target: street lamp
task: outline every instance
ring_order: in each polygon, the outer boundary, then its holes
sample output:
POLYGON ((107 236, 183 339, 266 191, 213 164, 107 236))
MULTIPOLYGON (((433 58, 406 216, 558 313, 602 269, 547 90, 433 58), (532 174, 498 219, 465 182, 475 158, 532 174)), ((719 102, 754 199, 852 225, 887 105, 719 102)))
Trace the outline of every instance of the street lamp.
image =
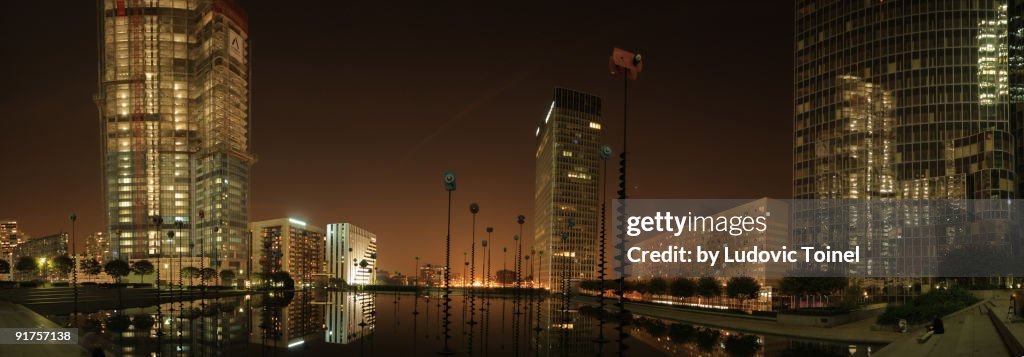
POLYGON ((475 287, 474 289, 475 281, 475 249, 476 243, 475 236, 476 216, 480 209, 479 205, 476 203, 471 203, 469 209, 472 215, 471 247, 470 264, 470 284, 469 288, 470 302, 470 319, 468 322, 469 325, 474 325, 478 323, 475 320, 475 287))
POLYGON ((452 193, 456 188, 456 176, 454 172, 448 171, 443 176, 444 187, 448 194, 448 216, 446 240, 446 255, 444 301, 444 318, 443 322, 444 330, 444 339, 443 350, 439 353, 447 355, 455 354, 453 350, 449 348, 450 332, 450 276, 451 266, 450 262, 451 244, 451 213, 452 193))
MULTIPOLYGON (((605 265, 606 267, 606 227, 607 179, 607 162, 613 155, 613 151, 609 145, 603 145, 600 149, 599 155, 602 161, 602 168, 601 179, 602 188, 600 194, 602 198, 601 209, 601 218, 598 271, 599 279, 598 311, 603 312, 605 307, 604 291, 606 276, 605 265)), ((593 341, 599 344, 610 342, 604 337, 603 328, 605 320, 603 313, 599 313, 598 316, 598 337, 593 341)))
POLYGON ((70 256, 72 260, 72 281, 74 305, 74 313, 71 320, 74 324, 77 320, 78 306, 78 295, 77 272, 78 268, 77 257, 76 234, 76 227, 77 215, 73 212, 69 217, 72 223, 72 234, 71 239, 72 247, 70 256))
MULTIPOLYGON (((517 216, 517 222, 519 226, 519 235, 515 236, 514 238, 517 244, 516 257, 516 284, 515 284, 517 295, 521 293, 521 285, 522 276, 521 278, 522 270, 522 244, 521 239, 523 232, 523 226, 525 222, 526 217, 521 214, 517 216)), ((517 310, 516 314, 520 313, 517 310)))
POLYGON ((47 259, 44 257, 42 257, 38 259, 41 269, 42 278, 45 282, 46 278, 46 263, 47 259))

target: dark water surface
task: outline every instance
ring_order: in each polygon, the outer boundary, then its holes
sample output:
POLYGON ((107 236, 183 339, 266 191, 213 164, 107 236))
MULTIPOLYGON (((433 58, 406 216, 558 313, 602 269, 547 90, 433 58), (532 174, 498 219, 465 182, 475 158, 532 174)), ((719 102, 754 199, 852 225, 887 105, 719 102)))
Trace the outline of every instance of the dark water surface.
MULTIPOLYGON (((117 356, 433 356, 444 348, 444 336, 442 298, 436 294, 409 294, 312 291, 264 294, 163 304, 158 306, 112 310, 80 315, 72 322, 69 316, 48 316, 57 323, 78 325, 83 346, 100 347, 117 356)), ((459 355, 498 356, 566 356, 621 355, 616 322, 605 322, 603 328, 593 309, 581 308, 560 298, 500 297, 477 297, 471 310, 469 297, 452 296, 448 347, 459 355), (602 336, 609 342, 601 344, 594 342, 602 336)), ((880 346, 797 340, 791 338, 753 334, 635 316, 625 330, 628 334, 622 355, 631 356, 868 356, 880 346)))

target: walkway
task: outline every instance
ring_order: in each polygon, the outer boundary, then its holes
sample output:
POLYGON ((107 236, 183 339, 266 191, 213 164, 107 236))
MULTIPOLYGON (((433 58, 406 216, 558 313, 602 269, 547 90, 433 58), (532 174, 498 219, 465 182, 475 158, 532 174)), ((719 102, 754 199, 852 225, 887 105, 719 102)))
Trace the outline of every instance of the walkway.
MULTIPOLYGON (((51 321, 25 307, 6 301, 0 301, 0 328, 56 328, 61 327, 51 321)), ((15 357, 38 356, 73 356, 82 354, 82 349, 77 345, 56 345, 44 344, 34 345, 12 344, 10 345, 0 345, 0 357, 10 356, 15 357)))
POLYGON ((946 333, 941 335, 935 335, 923 343, 919 343, 917 339, 926 331, 924 327, 919 328, 907 333, 899 340, 879 350, 876 356, 911 356, 1010 356, 987 314, 988 301, 945 317, 943 320, 946 333))
MULTIPOLYGON (((780 325, 774 320, 726 316, 722 314, 715 314, 690 311, 668 306, 659 306, 651 304, 627 303, 626 307, 633 313, 670 320, 745 332, 797 338, 849 343, 886 344, 904 337, 895 331, 877 331, 870 329, 876 319, 871 318, 830 328, 807 326, 780 325)), ((593 298, 586 297, 574 298, 575 302, 586 303, 597 305, 593 298)))

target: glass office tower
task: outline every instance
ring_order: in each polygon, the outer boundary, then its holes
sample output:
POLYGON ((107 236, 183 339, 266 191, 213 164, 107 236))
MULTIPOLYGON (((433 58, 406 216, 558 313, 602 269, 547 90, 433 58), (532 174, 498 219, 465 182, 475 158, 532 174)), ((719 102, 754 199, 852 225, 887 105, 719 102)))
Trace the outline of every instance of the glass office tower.
MULTIPOLYGON (((553 98, 543 122, 537 129, 535 201, 535 241, 533 250, 537 252, 535 259, 539 259, 539 271, 535 273, 538 284, 553 291, 561 291, 562 281, 576 282, 596 278, 599 215, 598 182, 600 175, 599 141, 601 126, 601 99, 596 96, 562 88, 555 88, 553 98), (576 223, 573 227, 568 226, 570 219, 576 223), (563 243, 562 234, 567 234, 567 240, 563 243)), ((528 266, 524 265, 524 271, 530 271, 528 266)))
POLYGON ((1006 0, 938 1, 822 1, 799 0, 795 2, 794 47, 794 199, 852 199, 845 204, 798 201, 794 209, 794 238, 801 243, 813 243, 825 237, 846 237, 848 244, 869 247, 867 266, 843 269, 875 269, 871 274, 905 273, 933 274, 935 259, 946 251, 967 243, 996 247, 1008 245, 1009 238, 1003 224, 1010 215, 1008 199, 1016 198, 1017 186, 1014 131, 1017 127, 1012 93, 1020 86, 1010 82, 1011 63, 1020 63, 1019 56, 1011 56, 1011 14, 1006 0), (942 207, 897 215, 881 202, 896 200, 945 200, 942 207), (953 221, 971 216, 985 219, 969 222, 970 230, 955 229, 963 224, 942 226, 933 212, 942 212, 942 221, 953 221), (903 248, 918 246, 928 249, 892 250, 896 239, 919 240, 920 244, 902 244, 903 248), (959 205, 958 201, 991 199, 992 204, 959 205))
POLYGON ((246 15, 234 2, 225 0, 102 0, 98 2, 99 84, 96 99, 100 119, 105 200, 112 257, 118 259, 138 259, 169 255, 206 256, 217 269, 242 270, 248 258, 248 224, 249 170, 254 160, 249 148, 249 59, 246 15), (156 226, 154 217, 162 218, 162 226, 156 226), (176 231, 172 239, 166 235, 169 230, 176 231))

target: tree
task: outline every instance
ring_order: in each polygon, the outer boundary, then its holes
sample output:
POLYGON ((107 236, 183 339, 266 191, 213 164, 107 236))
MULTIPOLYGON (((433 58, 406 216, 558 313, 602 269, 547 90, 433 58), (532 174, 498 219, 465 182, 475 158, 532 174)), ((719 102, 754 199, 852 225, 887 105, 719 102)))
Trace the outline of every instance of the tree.
POLYGON ((217 275, 217 271, 215 269, 206 267, 208 268, 204 268, 200 269, 199 274, 200 277, 205 280, 211 280, 216 279, 217 275))
POLYGON ((191 279, 196 278, 200 278, 200 269, 195 267, 186 267, 181 270, 181 278, 186 278, 191 279))
POLYGON ((668 283, 664 278, 660 277, 656 277, 651 279, 648 283, 649 285, 648 292, 653 295, 656 294, 663 294, 668 291, 668 283))
POLYGON ((147 260, 139 260, 132 263, 130 267, 130 272, 134 273, 140 277, 140 284, 144 276, 149 275, 154 273, 155 269, 154 264, 147 260))
POLYGON ((7 260, 1 259, 0 260, 0 274, 9 274, 10 272, 10 264, 7 260))
POLYGON ((53 259, 53 265, 55 269, 62 277, 66 277, 75 268, 73 259, 66 255, 62 255, 53 259))
POLYGON ((740 357, 751 356, 755 356, 761 348, 761 345, 756 335, 741 335, 731 334, 725 338, 723 343, 726 353, 730 356, 740 357))
POLYGON ((111 260, 104 265, 104 272, 112 277, 119 283, 121 278, 127 276, 131 270, 131 268, 128 263, 122 260, 111 260))
POLYGON ((236 277, 236 273, 232 270, 223 270, 219 273, 222 285, 230 285, 230 282, 234 280, 236 277))
POLYGON ((670 294, 675 297, 679 297, 683 298, 695 296, 696 292, 696 283, 692 279, 684 277, 680 277, 673 280, 670 286, 670 294))
POLYGON ((282 289, 289 290, 294 289, 294 280, 291 278, 289 273, 284 271, 280 271, 272 273, 268 276, 268 282, 267 287, 274 289, 282 289))
POLYGON ((741 305, 748 299, 755 298, 761 289, 760 284, 752 277, 741 276, 739 277, 733 277, 728 280, 726 291, 728 297, 741 300, 741 305))
POLYGON ((102 267, 98 261, 94 258, 90 258, 85 260, 81 261, 80 265, 83 272, 87 275, 93 276, 98 275, 102 272, 102 267))
POLYGON ((705 298, 709 298, 716 297, 720 296, 722 292, 721 287, 716 279, 712 277, 701 277, 697 282, 697 295, 705 298))
POLYGON ((23 256, 18 258, 15 265, 15 270, 20 273, 24 274, 28 274, 33 273, 39 269, 39 267, 35 259, 27 256, 23 256))
POLYGON ((780 279, 780 292, 789 295, 823 295, 830 294, 840 289, 847 287, 849 283, 848 279, 844 277, 812 276, 802 276, 800 277, 788 276, 780 279))

